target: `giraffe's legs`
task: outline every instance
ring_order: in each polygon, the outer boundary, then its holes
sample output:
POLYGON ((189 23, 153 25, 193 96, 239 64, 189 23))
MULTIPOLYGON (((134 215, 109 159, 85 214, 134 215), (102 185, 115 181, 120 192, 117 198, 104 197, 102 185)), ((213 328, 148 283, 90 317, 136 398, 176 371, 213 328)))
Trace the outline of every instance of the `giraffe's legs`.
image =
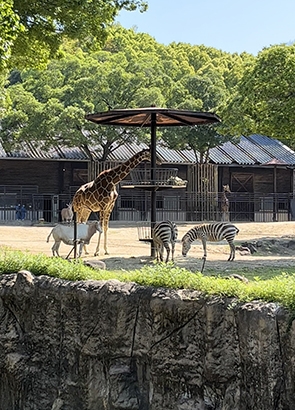
MULTIPOLYGON (((90 216, 91 212, 92 211, 87 208, 82 208, 75 211, 74 209, 74 211, 76 214, 75 218, 77 224, 82 223, 86 223, 90 216)), ((81 254, 82 252, 82 248, 84 249, 85 255, 89 254, 87 247, 84 243, 83 246, 81 248, 81 254)))
POLYGON ((94 256, 98 256, 99 255, 99 251, 101 236, 101 232, 99 232, 98 240, 96 250, 94 254, 94 256))
POLYGON ((104 238, 104 250, 106 255, 108 255, 107 242, 107 233, 109 224, 109 220, 111 212, 108 212, 105 216, 103 224, 104 238))
MULTIPOLYGON (((104 247, 105 255, 108 255, 107 242, 107 235, 109 220, 111 212, 102 212, 101 210, 100 215, 100 221, 101 225, 104 235, 104 247)), ((101 233, 99 233, 98 241, 96 250, 94 256, 98 256, 99 254, 100 243, 101 237, 101 233)))

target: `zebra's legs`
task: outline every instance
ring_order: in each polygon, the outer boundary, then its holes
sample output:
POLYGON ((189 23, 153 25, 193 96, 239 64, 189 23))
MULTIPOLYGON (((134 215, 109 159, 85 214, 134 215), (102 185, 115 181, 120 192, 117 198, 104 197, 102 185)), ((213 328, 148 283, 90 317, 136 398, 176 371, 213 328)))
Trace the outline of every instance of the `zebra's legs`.
POLYGON ((161 244, 156 244, 156 252, 157 262, 161 261, 162 263, 164 260, 164 247, 165 247, 167 254, 165 262, 166 263, 168 262, 170 253, 170 248, 168 243, 165 243, 161 244))
POLYGON ((155 244, 156 254, 156 259, 158 263, 160 259, 161 260, 163 259, 161 259, 162 257, 161 246, 157 243, 155 244))
POLYGON ((205 259, 206 261, 207 255, 206 243, 207 244, 206 238, 202 238, 203 251, 204 251, 203 259, 205 259))
POLYGON ((163 244, 165 248, 167 253, 166 260, 165 262, 167 263, 169 259, 170 249, 169 244, 165 242, 164 244, 163 244))
POLYGON ((156 255, 156 259, 158 263, 160 261, 163 262, 163 258, 164 250, 163 244, 155 243, 156 255))
POLYGON ((201 269, 201 274, 203 272, 206 260, 206 257, 203 257, 202 259, 203 261, 201 269))
POLYGON ((163 262, 164 258, 164 247, 162 243, 159 247, 160 259, 161 262, 163 262))
POLYGON ((207 252, 206 245, 207 243, 206 238, 202 238, 202 242, 204 254, 202 258, 203 261, 201 269, 201 273, 202 273, 204 268, 207 256, 207 252))
POLYGON ((175 242, 172 241, 171 248, 171 259, 174 263, 174 258, 175 246, 175 242))
POLYGON ((235 258, 235 247, 233 243, 234 242, 229 242, 230 250, 230 255, 228 259, 228 261, 233 261, 235 258))

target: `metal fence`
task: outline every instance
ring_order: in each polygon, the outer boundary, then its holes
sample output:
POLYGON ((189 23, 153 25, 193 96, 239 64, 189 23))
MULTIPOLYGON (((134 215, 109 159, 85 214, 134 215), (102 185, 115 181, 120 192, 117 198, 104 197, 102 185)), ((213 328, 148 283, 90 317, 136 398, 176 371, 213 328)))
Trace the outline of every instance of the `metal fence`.
MULTIPOLYGON (((229 212, 228 219, 233 222, 266 222, 295 220, 295 200, 293 194, 253 194, 236 192, 229 195, 229 212)), ((164 190, 157 193, 156 210, 156 217, 158 221, 168 219, 181 222, 200 221, 220 221, 222 217, 220 204, 222 193, 207 193, 203 194, 195 193, 172 193, 164 190)), ((41 220, 50 223, 56 223, 60 221, 60 212, 71 200, 71 195, 45 195, 24 191, 12 192, 8 189, 4 192, 0 185, 0 222, 10 222, 16 220, 16 204, 24 204, 27 210, 26 221, 34 223, 41 220)), ((129 222, 149 221, 151 214, 150 191, 143 192, 134 190, 132 194, 121 193, 118 198, 114 209, 111 215, 111 220, 129 222)), ((91 218, 97 218, 94 214, 91 218)))
POLYGON ((0 222, 11 222, 17 219, 16 207, 19 205, 25 205, 26 212, 25 221, 34 223, 40 221, 57 223, 60 219, 60 211, 71 199, 69 195, 62 195, 38 194, 38 188, 34 186, 0 186, 0 222))
MULTIPOLYGON (((267 194, 233 193, 229 199, 229 211, 228 218, 230 221, 265 222, 295 220, 295 201, 292 194, 267 194)), ((159 192, 157 196, 157 220, 170 219, 176 221, 218 221, 222 220, 221 203, 222 193, 190 194, 169 196, 164 193, 159 192)), ((136 221, 141 221, 150 220, 150 200, 149 195, 134 195, 119 197, 116 210, 113 216, 115 220, 136 221)))

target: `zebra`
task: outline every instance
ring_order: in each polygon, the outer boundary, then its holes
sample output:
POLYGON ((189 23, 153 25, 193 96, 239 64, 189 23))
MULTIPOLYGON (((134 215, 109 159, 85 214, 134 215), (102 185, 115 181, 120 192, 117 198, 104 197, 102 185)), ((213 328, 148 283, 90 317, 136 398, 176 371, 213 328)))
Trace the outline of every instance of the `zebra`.
POLYGON ((227 261, 233 261, 235 258, 235 247, 233 242, 236 234, 238 234, 239 230, 236 226, 230 223, 225 223, 221 222, 219 223, 203 224, 196 226, 192 228, 183 236, 182 241, 182 254, 185 258, 190 248, 192 243, 196 240, 201 240, 203 247, 204 253, 203 258, 203 263, 202 267, 201 272, 203 272, 204 267, 207 256, 207 251, 206 247, 207 241, 216 242, 220 241, 225 239, 228 243, 230 247, 230 255, 227 261))
POLYGON ((152 238, 155 246, 156 252, 157 261, 163 261, 164 246, 167 252, 166 263, 167 263, 169 259, 170 249, 170 242, 171 244, 171 260, 174 261, 175 242, 176 242, 178 234, 178 230, 176 224, 169 220, 156 223, 152 231, 152 238))

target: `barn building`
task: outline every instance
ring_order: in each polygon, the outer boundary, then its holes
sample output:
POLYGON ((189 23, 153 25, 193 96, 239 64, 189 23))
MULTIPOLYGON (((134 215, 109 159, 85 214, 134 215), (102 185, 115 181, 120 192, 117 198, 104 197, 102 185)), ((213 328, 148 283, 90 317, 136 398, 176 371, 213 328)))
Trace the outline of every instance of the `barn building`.
MULTIPOLYGON (((226 218, 232 221, 253 221, 262 222, 295 220, 294 192, 295 188, 294 168, 295 164, 295 152, 279 141, 255 134, 247 137, 243 136, 236 142, 228 142, 210 150, 208 163, 202 165, 197 162, 193 152, 188 150, 179 151, 169 149, 158 143, 157 154, 162 162, 157 168, 159 178, 157 192, 157 221, 168 218, 177 221, 204 221, 222 220, 224 216, 222 207, 226 196, 228 206, 226 218), (229 190, 224 193, 224 186, 228 186, 229 190)), ((90 159, 86 151, 79 147, 73 148, 59 147, 46 150, 38 148, 37 144, 25 143, 21 150, 6 152, 0 142, 0 222, 10 222, 15 220, 15 208, 17 204, 25 204, 27 211, 26 220, 35 223, 41 219, 51 223, 59 221, 60 211, 72 198, 79 186, 89 181, 102 170, 113 166, 127 159, 141 149, 146 148, 145 144, 118 147, 109 157, 108 162, 99 163, 99 147, 91 147, 94 161, 90 159)), ((119 196, 110 219, 121 221, 143 221, 150 219, 150 190, 147 183, 149 176, 149 163, 141 163, 118 187, 119 196)))

